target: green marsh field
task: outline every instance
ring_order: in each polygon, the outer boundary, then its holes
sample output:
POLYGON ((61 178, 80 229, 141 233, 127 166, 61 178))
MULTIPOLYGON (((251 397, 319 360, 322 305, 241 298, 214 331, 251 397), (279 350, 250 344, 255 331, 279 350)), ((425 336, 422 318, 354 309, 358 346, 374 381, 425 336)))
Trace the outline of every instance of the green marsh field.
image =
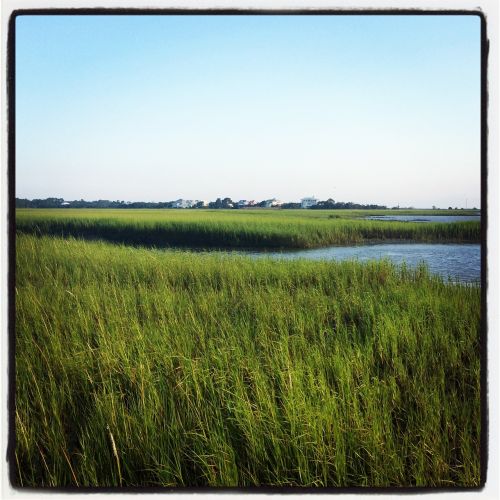
POLYGON ((480 485, 480 331, 481 287, 449 282, 430 274, 426 267, 396 266, 388 261, 356 262, 256 259, 240 255, 191 251, 185 247, 222 248, 309 248, 384 240, 448 242, 480 242, 480 223, 424 224, 360 220, 368 212, 280 210, 49 210, 16 211, 15 356, 15 465, 17 485, 32 487, 243 487, 258 486, 335 487, 476 487, 480 485))
MULTIPOLYGON (((18 209, 16 220, 17 230, 24 233, 92 238, 137 245, 237 248, 308 248, 392 240, 401 241, 480 242, 480 223, 473 221, 450 224, 445 223, 392 222, 360 219, 363 215, 404 214, 409 211, 285 210, 185 210, 67 209, 18 209)), ((439 214, 456 215, 456 211, 439 210, 439 214)), ((432 214, 434 211, 417 211, 418 214, 432 214)))

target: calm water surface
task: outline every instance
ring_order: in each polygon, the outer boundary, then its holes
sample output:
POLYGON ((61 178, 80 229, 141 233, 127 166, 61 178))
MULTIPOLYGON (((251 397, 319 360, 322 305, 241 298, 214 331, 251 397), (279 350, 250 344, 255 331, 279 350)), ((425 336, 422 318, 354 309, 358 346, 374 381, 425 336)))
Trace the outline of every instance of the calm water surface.
POLYGON ((419 222, 431 222, 450 223, 455 222, 476 221, 480 221, 480 215, 465 215, 461 216, 451 215, 374 215, 364 217, 363 219, 387 221, 419 222))
POLYGON ((443 277, 455 281, 480 282, 480 244, 440 244, 396 243, 394 244, 382 244, 341 247, 330 247, 307 250, 275 252, 239 252, 256 258, 269 257, 284 259, 293 259, 304 258, 314 260, 335 260, 339 261, 353 259, 363 261, 386 258, 397 264, 405 262, 410 266, 414 267, 422 262, 426 263, 430 271, 443 277))

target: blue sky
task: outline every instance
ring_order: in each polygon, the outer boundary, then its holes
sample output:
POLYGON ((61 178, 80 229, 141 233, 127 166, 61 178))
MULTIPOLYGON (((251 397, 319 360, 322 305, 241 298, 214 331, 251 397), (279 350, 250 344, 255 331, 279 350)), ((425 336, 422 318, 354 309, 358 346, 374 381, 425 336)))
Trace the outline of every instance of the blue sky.
POLYGON ((321 199, 422 207, 480 205, 480 19, 474 16, 19 16, 16 21, 16 192, 17 197, 162 201, 183 198, 211 200, 223 195, 236 199, 261 199, 275 197, 290 202, 312 194, 321 199))

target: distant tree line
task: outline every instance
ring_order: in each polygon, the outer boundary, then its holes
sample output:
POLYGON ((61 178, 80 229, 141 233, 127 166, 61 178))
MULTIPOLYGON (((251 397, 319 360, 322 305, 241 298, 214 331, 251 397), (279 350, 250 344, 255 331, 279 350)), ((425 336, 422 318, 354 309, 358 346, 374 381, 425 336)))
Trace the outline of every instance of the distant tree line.
POLYGON ((66 201, 61 198, 33 199, 34 200, 16 198, 16 208, 170 208, 172 202, 132 202, 103 200, 89 201, 82 200, 66 201))
MULTIPOLYGON (((121 208, 125 209, 138 208, 149 208, 153 209, 172 208, 176 202, 175 201, 155 202, 127 202, 118 200, 114 201, 106 200, 87 201, 83 200, 66 201, 62 198, 50 197, 52 198, 28 200, 28 199, 16 198, 15 203, 16 208, 121 208)), ((386 209, 387 207, 382 205, 370 204, 365 205, 349 202, 336 202, 331 198, 325 201, 320 201, 309 209, 386 209)), ((194 209, 199 208, 222 209, 236 209, 246 207, 233 202, 231 198, 227 197, 225 198, 219 198, 206 204, 200 201, 196 203, 190 208, 194 209)), ((301 203, 290 202, 281 204, 278 208, 289 209, 301 209, 301 203)), ((253 207, 266 207, 269 200, 264 200, 253 205, 253 207)))
POLYGON ((336 202, 331 198, 325 201, 320 201, 315 205, 309 208, 314 209, 387 209, 387 206, 383 205, 369 204, 361 204, 350 202, 336 202))
POLYGON ((26 199, 22 199, 16 198, 15 203, 17 208, 60 208, 64 200, 60 198, 34 199, 32 200, 26 199))
POLYGON ((208 203, 208 208, 215 209, 220 209, 235 208, 234 203, 231 199, 227 197, 223 199, 219 198, 218 197, 216 201, 208 203))

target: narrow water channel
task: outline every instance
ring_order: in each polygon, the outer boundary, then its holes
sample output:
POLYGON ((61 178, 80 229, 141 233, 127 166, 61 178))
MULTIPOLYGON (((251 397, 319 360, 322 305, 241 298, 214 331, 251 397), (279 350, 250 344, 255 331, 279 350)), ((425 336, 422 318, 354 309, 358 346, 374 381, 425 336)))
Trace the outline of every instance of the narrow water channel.
POLYGON ((481 219, 479 215, 461 215, 463 216, 446 215, 378 215, 369 216, 363 217, 363 219, 372 220, 389 221, 412 222, 428 222, 451 223, 457 222, 480 221, 481 219))
POLYGON ((335 260, 339 261, 353 259, 363 261, 386 258, 397 264, 405 262, 408 266, 415 267, 422 262, 426 263, 430 271, 452 281, 473 282, 480 282, 481 274, 480 244, 442 244, 396 243, 394 244, 381 244, 340 247, 330 247, 306 250, 274 252, 258 252, 254 251, 238 252, 258 258, 298 259, 302 258, 314 260, 335 260))

